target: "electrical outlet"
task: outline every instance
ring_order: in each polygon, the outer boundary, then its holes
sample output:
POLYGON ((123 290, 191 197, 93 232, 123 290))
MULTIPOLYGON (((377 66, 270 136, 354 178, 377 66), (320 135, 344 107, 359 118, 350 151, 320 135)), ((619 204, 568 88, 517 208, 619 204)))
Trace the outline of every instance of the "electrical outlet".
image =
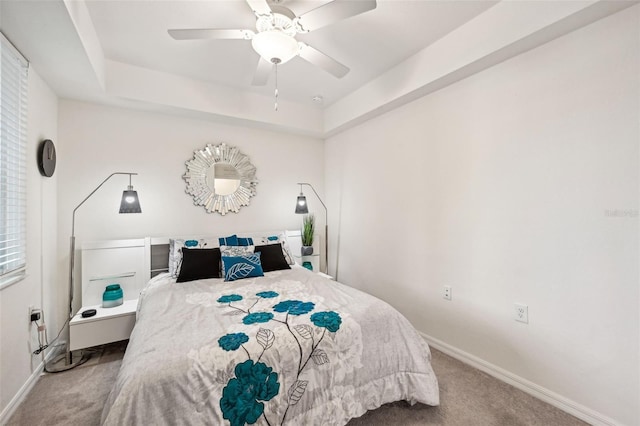
POLYGON ((523 304, 516 303, 514 306, 515 308, 514 315, 514 319, 519 322, 528 323, 528 306, 523 304))
POLYGON ((443 298, 447 300, 452 300, 452 290, 451 286, 444 286, 443 294, 443 298))
POLYGON ((30 306, 29 309, 29 318, 30 322, 37 321, 41 319, 41 313, 42 313, 41 309, 30 306))

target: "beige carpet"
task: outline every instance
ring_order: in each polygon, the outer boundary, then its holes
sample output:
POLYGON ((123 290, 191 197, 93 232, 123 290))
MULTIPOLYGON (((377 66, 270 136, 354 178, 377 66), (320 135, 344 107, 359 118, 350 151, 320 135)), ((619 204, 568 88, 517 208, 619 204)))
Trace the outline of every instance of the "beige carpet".
MULTIPOLYGON (((411 406, 403 402, 388 404, 349 422, 349 426, 401 425, 406 426, 431 425, 515 426, 524 425, 558 426, 581 425, 585 423, 555 408, 450 357, 433 349, 433 366, 439 381, 441 405, 434 407, 418 404, 411 406)), ((7 424, 14 426, 58 425, 71 426, 79 425, 86 426, 99 424, 102 408, 119 368, 126 345, 120 343, 105 346, 86 364, 63 373, 44 374, 7 424)))

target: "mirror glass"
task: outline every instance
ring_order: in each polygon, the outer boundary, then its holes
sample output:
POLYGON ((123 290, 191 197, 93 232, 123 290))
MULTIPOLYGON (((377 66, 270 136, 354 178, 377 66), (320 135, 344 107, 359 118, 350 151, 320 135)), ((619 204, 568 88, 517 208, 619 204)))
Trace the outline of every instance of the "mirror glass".
POLYGON ((212 192, 219 195, 229 195, 234 193, 240 185, 240 176, 237 170, 229 164, 221 163, 216 163, 209 168, 206 173, 206 179, 207 185, 212 192))
POLYGON ((202 205, 208 213, 217 212, 223 215, 230 211, 238 212, 241 206, 249 205, 249 198, 255 195, 257 182, 255 175, 256 169, 250 162, 248 157, 240 152, 237 148, 229 146, 223 143, 218 145, 208 145, 203 149, 194 151, 194 158, 186 162, 187 171, 183 177, 187 184, 186 192, 194 197, 194 205, 202 205))

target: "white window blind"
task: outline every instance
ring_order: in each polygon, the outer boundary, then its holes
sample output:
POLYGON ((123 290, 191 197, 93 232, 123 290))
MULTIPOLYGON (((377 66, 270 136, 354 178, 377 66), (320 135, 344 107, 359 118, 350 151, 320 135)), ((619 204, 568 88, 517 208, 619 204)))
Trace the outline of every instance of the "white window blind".
POLYGON ((0 74, 0 289, 24 278, 26 266, 26 142, 27 118, 27 92, 28 62, 0 32, 0 49, 1 53, 0 74))

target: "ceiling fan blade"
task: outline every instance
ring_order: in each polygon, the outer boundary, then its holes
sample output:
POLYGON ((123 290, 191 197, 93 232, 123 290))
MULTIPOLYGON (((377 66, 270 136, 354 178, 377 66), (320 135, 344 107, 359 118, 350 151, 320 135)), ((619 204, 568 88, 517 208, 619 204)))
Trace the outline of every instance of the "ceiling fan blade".
POLYGON ((172 29, 167 31, 171 37, 177 40, 217 39, 243 39, 250 40, 255 34, 252 30, 238 29, 172 29))
POLYGON ((296 22, 303 32, 311 31, 333 23, 362 13, 376 8, 377 5, 376 0, 334 0, 308 12, 296 18, 296 22))
POLYGON ((272 12, 266 0, 246 0, 253 12, 257 15, 268 15, 272 12))
POLYGON ((252 85, 257 86, 261 86, 266 85, 272 69, 273 68, 273 64, 265 59, 260 57, 254 76, 252 83, 252 85))
POLYGON ((350 70, 349 68, 318 50, 304 43, 300 42, 299 45, 300 47, 299 56, 312 64, 317 66, 328 72, 338 78, 344 77, 350 70))

